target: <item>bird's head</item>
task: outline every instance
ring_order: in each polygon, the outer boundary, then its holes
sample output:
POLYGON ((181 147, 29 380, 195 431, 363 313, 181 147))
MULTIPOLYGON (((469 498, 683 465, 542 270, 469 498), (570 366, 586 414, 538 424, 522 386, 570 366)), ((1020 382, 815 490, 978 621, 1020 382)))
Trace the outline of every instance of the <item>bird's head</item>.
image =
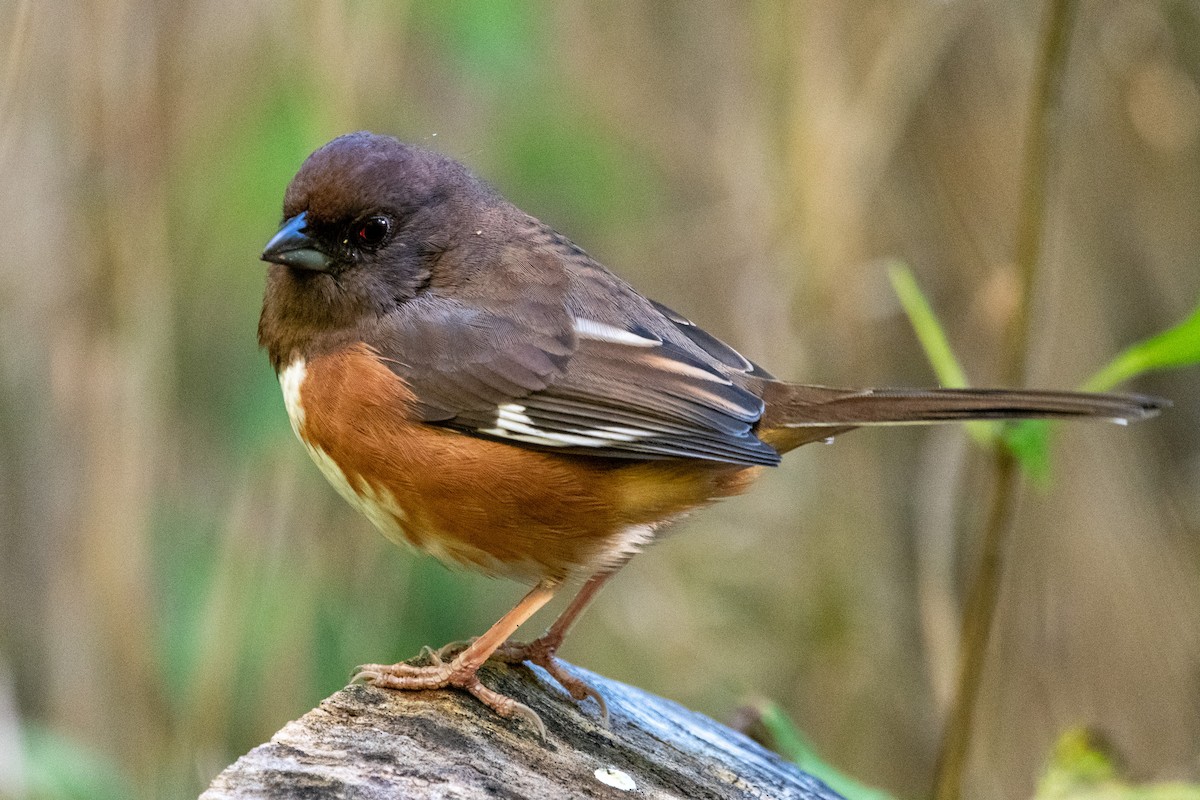
POLYGON ((348 329, 365 320, 376 319, 416 296, 433 281, 440 257, 466 239, 503 200, 454 159, 384 136, 360 132, 340 136, 309 155, 285 192, 283 223, 264 248, 261 258, 271 263, 259 337, 270 348, 272 339, 293 338, 304 332, 348 329))

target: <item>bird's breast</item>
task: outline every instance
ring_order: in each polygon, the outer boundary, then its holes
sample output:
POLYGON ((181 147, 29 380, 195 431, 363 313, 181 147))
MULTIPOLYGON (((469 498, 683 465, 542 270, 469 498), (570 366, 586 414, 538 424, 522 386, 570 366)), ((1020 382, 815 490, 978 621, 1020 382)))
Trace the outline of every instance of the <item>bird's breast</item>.
POLYGON ((593 572, 650 542, 661 524, 717 498, 740 492, 758 470, 738 465, 672 460, 644 462, 573 456, 476 437, 420 421, 415 414, 416 394, 365 343, 338 352, 292 361, 278 375, 292 427, 321 471, 341 495, 393 541, 410 544, 439 558, 491 573, 535 579, 593 572))
POLYGON ((593 570, 616 538, 631 539, 611 482, 604 479, 611 467, 477 438, 421 422, 414 414, 416 395, 364 344, 340 352, 291 361, 278 375, 292 428, 319 468, 336 490, 391 540, 411 545, 444 560, 495 574, 537 579, 593 570))
POLYGON ((307 364, 305 358, 297 357, 279 375, 285 406, 293 431, 323 475, 343 499, 365 516, 388 538, 397 543, 413 543, 403 530, 407 516, 394 495, 386 489, 372 484, 359 476, 353 485, 343 468, 318 444, 308 435, 306 425, 306 411, 301 397, 307 374, 307 364))

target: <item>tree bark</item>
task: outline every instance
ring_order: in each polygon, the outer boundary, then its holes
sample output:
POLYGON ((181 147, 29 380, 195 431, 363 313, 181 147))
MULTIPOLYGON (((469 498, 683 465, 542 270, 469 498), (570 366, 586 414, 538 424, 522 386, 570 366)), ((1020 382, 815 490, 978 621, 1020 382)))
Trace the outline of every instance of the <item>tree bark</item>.
POLYGON ((605 728, 593 700, 577 705, 539 669, 488 664, 481 673, 486 684, 528 705, 542 717, 548 732, 543 742, 527 723, 503 719, 462 691, 398 692, 360 685, 345 687, 230 766, 214 780, 200 800, 242 800, 246 798, 351 798, 361 800, 404 798, 705 798, 785 798, 799 800, 830 800, 840 797, 818 781, 737 732, 667 700, 566 664, 567 669, 599 690, 608 702, 611 723, 605 728))

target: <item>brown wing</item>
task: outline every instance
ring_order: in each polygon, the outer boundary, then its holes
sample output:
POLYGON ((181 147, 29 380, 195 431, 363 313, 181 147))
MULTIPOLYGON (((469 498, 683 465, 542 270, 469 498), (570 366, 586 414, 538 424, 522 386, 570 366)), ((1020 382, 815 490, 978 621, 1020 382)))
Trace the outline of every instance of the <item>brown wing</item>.
POLYGON ((474 297, 457 286, 452 297, 433 288, 399 307, 395 314, 381 320, 368 341, 417 396, 420 419, 471 434, 559 452, 632 459, 691 458, 743 464, 777 464, 780 455, 756 437, 753 428, 765 410, 761 399, 736 380, 738 374, 723 360, 734 360, 748 371, 754 366, 711 337, 707 348, 696 344, 675 322, 614 277, 613 291, 630 301, 605 305, 601 321, 583 316, 570 296, 572 280, 560 254, 552 250, 505 252, 505 258, 539 258, 535 285, 529 285, 529 270, 508 270, 500 263, 489 276, 487 296, 474 297))

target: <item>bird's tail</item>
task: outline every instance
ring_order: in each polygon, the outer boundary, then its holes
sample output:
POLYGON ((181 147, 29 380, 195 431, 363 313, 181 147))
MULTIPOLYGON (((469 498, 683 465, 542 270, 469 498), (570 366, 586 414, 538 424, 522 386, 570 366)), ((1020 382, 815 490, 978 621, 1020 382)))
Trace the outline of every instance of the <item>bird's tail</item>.
POLYGON ((873 389, 851 390, 777 382, 764 386, 763 397, 766 407, 758 428, 759 436, 782 452, 808 442, 826 438, 857 427, 875 425, 925 424, 955 421, 1032 418, 1097 418, 1125 424, 1154 416, 1170 403, 1160 398, 1136 395, 1010 389, 873 389))

